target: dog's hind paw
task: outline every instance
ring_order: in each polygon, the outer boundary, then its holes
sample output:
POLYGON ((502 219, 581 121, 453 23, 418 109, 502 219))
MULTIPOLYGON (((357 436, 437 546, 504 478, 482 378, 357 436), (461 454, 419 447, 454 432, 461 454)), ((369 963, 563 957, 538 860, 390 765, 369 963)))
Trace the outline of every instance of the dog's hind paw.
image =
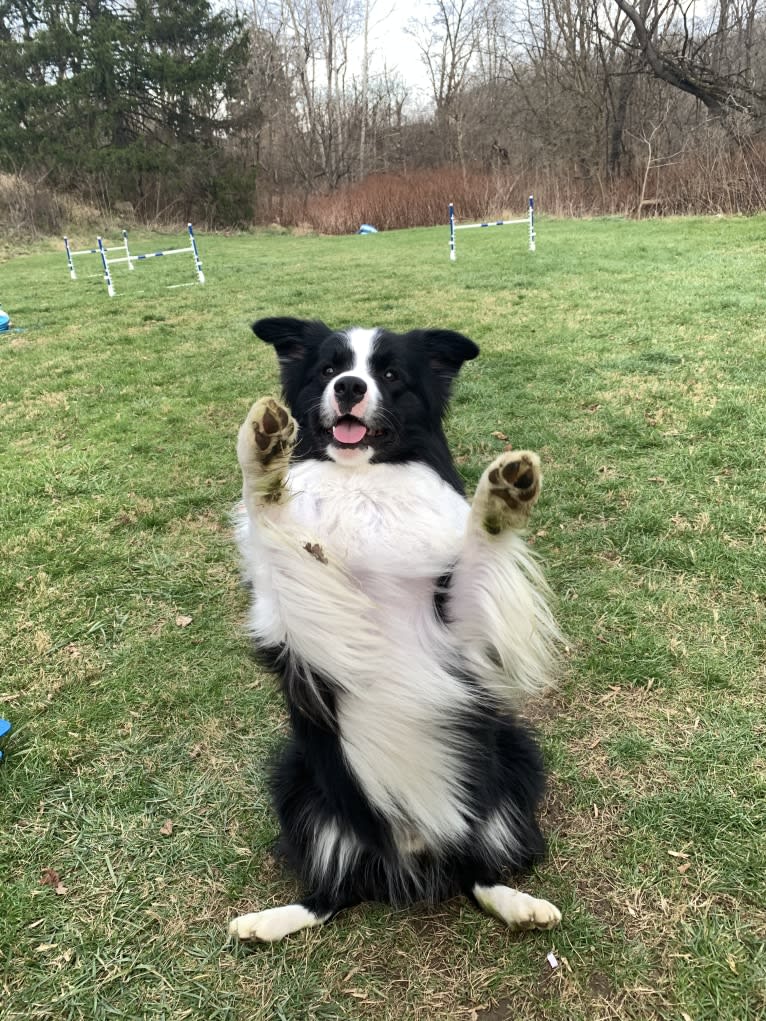
POLYGON ((519 529, 525 526, 531 510, 539 497, 542 480, 540 461, 538 455, 530 451, 508 451, 496 458, 484 473, 479 483, 473 503, 474 513, 479 515, 479 520, 484 530, 494 535, 508 528, 519 529))
POLYGON ((239 432, 237 451, 245 482, 254 485, 259 494, 269 501, 278 498, 298 431, 297 423, 288 410, 275 397, 264 397, 254 403, 239 432))
POLYGON ((241 915, 233 919, 229 924, 229 934, 241 940, 254 940, 264 942, 273 942, 299 930, 321 924, 324 920, 300 904, 291 904, 281 907, 268 909, 258 912, 241 915))

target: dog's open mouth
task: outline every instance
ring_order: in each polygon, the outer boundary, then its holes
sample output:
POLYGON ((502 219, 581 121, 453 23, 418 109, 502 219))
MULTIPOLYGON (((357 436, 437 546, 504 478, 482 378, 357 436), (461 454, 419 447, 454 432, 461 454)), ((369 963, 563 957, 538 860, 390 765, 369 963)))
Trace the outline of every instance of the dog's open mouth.
POLYGON ((384 431, 380 429, 369 428, 363 421, 351 415, 344 415, 337 420, 330 431, 336 444, 345 447, 363 446, 369 443, 371 439, 382 436, 384 431))

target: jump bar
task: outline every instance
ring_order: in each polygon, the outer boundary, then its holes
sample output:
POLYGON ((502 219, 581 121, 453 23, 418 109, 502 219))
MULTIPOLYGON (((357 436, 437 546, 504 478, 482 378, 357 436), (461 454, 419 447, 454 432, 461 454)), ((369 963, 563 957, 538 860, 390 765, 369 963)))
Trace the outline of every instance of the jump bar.
MULTIPOLYGON (((122 258, 110 260, 110 265, 127 262, 132 262, 169 255, 185 253, 189 252, 193 253, 194 249, 191 247, 177 249, 158 251, 156 252, 129 256, 131 258, 122 258)), ((104 250, 109 251, 109 249, 104 250)))
POLYGON ((527 217, 520 219, 516 219, 507 221, 503 220, 480 223, 459 225, 455 224, 454 230, 465 229, 480 228, 503 225, 524 224, 529 222, 527 217))

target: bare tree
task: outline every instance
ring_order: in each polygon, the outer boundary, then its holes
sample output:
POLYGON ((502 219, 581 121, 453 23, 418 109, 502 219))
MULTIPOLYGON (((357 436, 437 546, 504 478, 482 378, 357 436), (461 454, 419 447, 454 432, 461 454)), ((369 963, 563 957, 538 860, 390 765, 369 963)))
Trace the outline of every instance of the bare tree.
POLYGON ((482 9, 482 0, 430 0, 430 16, 420 21, 412 20, 410 30, 420 50, 422 60, 428 75, 435 105, 436 122, 443 148, 443 158, 450 160, 456 158, 464 165, 463 136, 463 113, 461 102, 469 76, 472 62, 477 53, 477 27, 482 9))
MULTIPOLYGON (((639 0, 638 7, 626 0, 614 0, 617 5, 631 21, 636 35, 626 47, 639 55, 657 78, 699 100, 714 115, 720 117, 733 112, 746 112, 754 116, 762 117, 766 103, 766 94, 756 88, 746 66, 726 68, 724 60, 725 45, 731 25, 733 10, 729 0, 722 0, 704 9, 693 1, 684 4, 678 0, 639 0)), ((746 7, 738 21, 747 23, 746 7)), ((749 7, 754 18, 754 4, 749 7)))

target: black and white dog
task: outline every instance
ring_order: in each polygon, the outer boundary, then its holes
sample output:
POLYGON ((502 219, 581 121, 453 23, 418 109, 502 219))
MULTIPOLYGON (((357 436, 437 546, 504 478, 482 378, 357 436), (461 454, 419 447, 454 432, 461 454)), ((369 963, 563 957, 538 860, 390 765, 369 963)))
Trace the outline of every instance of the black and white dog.
POLYGON ((238 916, 229 927, 238 938, 271 941, 328 920, 342 909, 366 899, 399 904, 439 900, 462 892, 513 928, 552 928, 562 917, 556 906, 501 884, 506 873, 525 871, 545 853, 536 813, 545 781, 536 743, 513 716, 518 699, 547 685, 559 633, 547 602, 545 581, 520 533, 540 492, 539 457, 525 450, 502 453, 485 471, 469 506, 441 428, 453 379, 479 348, 460 333, 430 328, 399 335, 379 329, 332 330, 322 323, 269 317, 254 323, 254 333, 276 349, 287 407, 271 396, 255 402, 239 433, 238 455, 244 478, 244 500, 237 533, 253 595, 248 625, 258 649, 281 679, 293 735, 273 769, 272 793, 281 828, 280 848, 308 891, 298 903, 238 916))

